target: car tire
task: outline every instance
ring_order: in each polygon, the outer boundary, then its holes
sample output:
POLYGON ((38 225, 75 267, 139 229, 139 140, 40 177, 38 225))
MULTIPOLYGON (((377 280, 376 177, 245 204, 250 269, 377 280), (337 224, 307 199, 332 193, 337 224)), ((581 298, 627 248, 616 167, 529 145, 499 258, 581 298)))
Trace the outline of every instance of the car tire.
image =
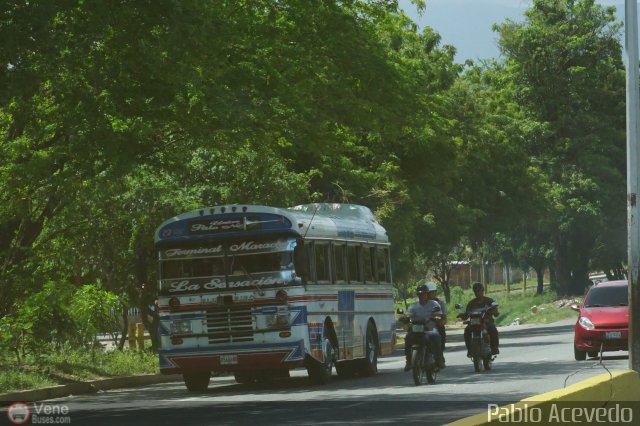
POLYGON ((583 350, 578 349, 578 347, 574 345, 574 357, 576 361, 583 361, 585 360, 587 355, 586 351, 581 351, 583 350))

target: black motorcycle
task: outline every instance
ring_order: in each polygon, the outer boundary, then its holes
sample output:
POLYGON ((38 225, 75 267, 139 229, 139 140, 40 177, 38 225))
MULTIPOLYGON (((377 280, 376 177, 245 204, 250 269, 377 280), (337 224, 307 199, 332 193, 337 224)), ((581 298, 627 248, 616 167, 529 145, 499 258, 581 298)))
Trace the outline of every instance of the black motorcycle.
POLYGON ((414 342, 412 346, 411 360, 412 372, 415 385, 421 385, 426 381, 431 384, 435 383, 437 375, 439 370, 436 364, 434 355, 431 350, 427 347, 425 333, 434 329, 436 322, 441 318, 439 313, 434 313, 433 318, 426 323, 411 321, 411 331, 414 335, 414 342))
MULTIPOLYGON (((491 370, 493 362, 497 356, 491 353, 490 337, 485 324, 487 318, 491 316, 495 310, 499 306, 497 302, 493 302, 490 306, 484 308, 476 309, 458 315, 458 317, 464 320, 463 323, 471 328, 471 344, 469 350, 474 366, 475 372, 481 372, 481 363, 485 371, 491 370)), ((459 304, 455 304, 457 310, 464 307, 459 304)))

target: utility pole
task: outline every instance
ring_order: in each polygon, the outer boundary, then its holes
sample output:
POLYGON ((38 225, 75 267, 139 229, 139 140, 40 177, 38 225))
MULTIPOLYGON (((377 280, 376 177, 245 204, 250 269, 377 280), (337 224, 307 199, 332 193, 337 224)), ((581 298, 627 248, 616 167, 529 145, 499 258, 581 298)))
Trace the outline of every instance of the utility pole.
POLYGON ((638 28, 637 5, 636 0, 625 0, 625 49, 627 54, 626 87, 627 178, 628 251, 629 313, 629 334, 628 338, 629 350, 629 368, 636 371, 640 372, 640 309, 640 294, 638 280, 639 276, 640 232, 638 212, 638 196, 640 184, 638 180, 638 164, 640 160, 638 148, 638 142, 640 138, 639 117, 639 87, 638 28))

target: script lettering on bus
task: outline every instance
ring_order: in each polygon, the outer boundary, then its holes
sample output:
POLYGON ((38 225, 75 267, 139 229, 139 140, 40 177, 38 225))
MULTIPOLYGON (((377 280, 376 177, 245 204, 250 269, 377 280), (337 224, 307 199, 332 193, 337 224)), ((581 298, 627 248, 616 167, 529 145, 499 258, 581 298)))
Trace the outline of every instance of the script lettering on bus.
POLYGON ((243 230, 244 228, 242 219, 235 219, 231 220, 215 220, 208 223, 195 223, 191 224, 190 231, 193 232, 201 232, 223 230, 229 230, 234 229, 243 230))
MULTIPOLYGON (((172 293, 179 292, 196 292, 202 289, 207 290, 226 289, 225 281, 218 278, 212 278, 210 281, 202 284, 197 283, 193 283, 188 280, 177 281, 170 284, 168 292, 172 293)), ((285 281, 277 277, 262 277, 258 279, 230 281, 228 286, 231 288, 254 287, 259 287, 277 285, 284 285, 285 281)))
POLYGON ((169 292, 187 292, 185 291, 195 292, 203 288, 207 290, 220 289, 226 288, 224 281, 216 278, 214 278, 209 282, 203 284, 193 283, 192 284, 189 280, 185 280, 171 283, 170 286, 169 292))
POLYGON ((215 247, 204 247, 193 249, 182 249, 178 248, 165 250, 166 257, 183 256, 197 255, 216 254, 222 253, 222 245, 215 247))
POLYGON ((264 243, 256 243, 253 241, 246 241, 239 244, 234 244, 229 247, 229 250, 232 252, 249 251, 262 250, 283 251, 287 249, 287 243, 283 241, 279 241, 264 243))
POLYGON ((232 281, 229 282, 229 288, 251 287, 250 286, 256 287, 269 286, 277 284, 285 284, 285 282, 281 279, 273 277, 263 277, 259 279, 250 280, 232 281))

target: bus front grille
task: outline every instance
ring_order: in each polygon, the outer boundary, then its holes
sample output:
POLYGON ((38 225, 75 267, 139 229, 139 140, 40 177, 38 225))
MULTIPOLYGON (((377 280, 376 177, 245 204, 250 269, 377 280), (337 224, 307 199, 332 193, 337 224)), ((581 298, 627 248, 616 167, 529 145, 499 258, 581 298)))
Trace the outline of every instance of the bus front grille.
POLYGON ((247 306, 242 306, 236 307, 234 306, 207 310, 206 320, 209 343, 228 343, 253 341, 253 325, 252 321, 251 308, 247 306))

